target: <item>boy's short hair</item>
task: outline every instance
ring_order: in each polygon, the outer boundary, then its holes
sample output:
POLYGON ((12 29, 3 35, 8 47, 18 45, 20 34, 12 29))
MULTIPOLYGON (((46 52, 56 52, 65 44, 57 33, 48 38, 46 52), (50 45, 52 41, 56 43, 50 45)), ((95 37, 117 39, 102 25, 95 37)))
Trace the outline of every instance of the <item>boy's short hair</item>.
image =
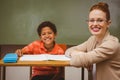
POLYGON ((41 35, 41 32, 42 28, 47 27, 49 27, 54 33, 55 35, 57 32, 57 30, 55 24, 51 23, 53 22, 47 21, 42 22, 40 25, 39 25, 37 29, 38 35, 41 35))

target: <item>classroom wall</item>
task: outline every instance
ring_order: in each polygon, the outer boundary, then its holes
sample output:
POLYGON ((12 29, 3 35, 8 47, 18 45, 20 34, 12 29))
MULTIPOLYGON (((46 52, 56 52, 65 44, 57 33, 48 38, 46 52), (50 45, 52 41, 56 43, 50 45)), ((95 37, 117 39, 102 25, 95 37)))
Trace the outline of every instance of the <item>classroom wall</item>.
POLYGON ((0 0, 0 44, 27 44, 33 41, 34 40, 39 39, 39 38, 36 31, 38 25, 43 21, 49 20, 56 24, 58 31, 58 35, 56 41, 59 43, 63 43, 75 45, 87 40, 90 35, 90 34, 87 28, 88 28, 86 21, 88 16, 89 10, 90 7, 95 3, 101 1, 107 2, 110 6, 112 23, 111 26, 110 30, 112 34, 116 36, 120 39, 120 4, 119 6, 120 0, 0 0))

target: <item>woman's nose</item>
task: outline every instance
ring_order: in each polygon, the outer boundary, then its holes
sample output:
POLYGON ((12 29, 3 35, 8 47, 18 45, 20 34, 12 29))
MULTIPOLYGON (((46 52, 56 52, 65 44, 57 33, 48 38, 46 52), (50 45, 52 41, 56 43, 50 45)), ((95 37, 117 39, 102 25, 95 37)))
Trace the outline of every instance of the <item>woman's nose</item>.
POLYGON ((95 22, 94 20, 93 25, 95 25, 99 24, 96 20, 95 22))

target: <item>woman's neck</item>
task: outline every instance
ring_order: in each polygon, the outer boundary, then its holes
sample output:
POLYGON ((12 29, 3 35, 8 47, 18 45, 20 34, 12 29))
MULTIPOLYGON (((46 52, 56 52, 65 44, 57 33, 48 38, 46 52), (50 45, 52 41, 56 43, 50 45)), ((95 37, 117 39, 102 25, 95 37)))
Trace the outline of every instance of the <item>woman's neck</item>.
POLYGON ((103 39, 103 36, 101 37, 96 36, 96 40, 99 44, 103 39))
POLYGON ((106 34, 106 31, 105 33, 99 36, 96 36, 96 41, 99 43, 101 43, 104 38, 106 34))

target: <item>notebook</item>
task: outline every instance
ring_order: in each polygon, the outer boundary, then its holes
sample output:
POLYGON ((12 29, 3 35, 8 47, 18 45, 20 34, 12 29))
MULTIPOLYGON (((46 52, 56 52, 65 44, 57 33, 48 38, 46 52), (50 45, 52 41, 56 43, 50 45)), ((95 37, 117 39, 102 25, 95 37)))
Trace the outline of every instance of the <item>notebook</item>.
POLYGON ((3 62, 6 63, 13 63, 17 62, 18 58, 18 55, 14 53, 7 53, 3 58, 3 62))

